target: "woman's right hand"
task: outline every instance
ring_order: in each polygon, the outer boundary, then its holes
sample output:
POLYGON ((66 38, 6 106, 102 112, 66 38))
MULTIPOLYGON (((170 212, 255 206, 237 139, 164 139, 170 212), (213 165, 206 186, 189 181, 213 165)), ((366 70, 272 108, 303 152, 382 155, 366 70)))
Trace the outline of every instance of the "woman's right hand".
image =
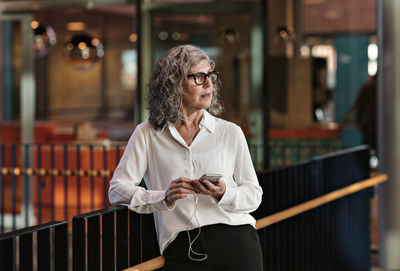
POLYGON ((195 192, 193 187, 191 183, 192 181, 191 179, 183 177, 181 177, 177 179, 172 181, 166 191, 165 195, 165 199, 166 203, 169 208, 175 205, 175 202, 179 199, 186 198, 188 194, 194 194, 195 192))

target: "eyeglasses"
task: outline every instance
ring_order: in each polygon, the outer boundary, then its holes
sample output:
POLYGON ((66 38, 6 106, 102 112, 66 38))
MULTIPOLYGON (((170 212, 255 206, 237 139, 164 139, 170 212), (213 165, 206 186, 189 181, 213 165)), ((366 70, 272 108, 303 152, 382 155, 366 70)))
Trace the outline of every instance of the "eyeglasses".
POLYGON ((187 76, 188 78, 193 77, 196 84, 199 85, 203 85, 206 81, 207 77, 209 77, 213 83, 214 82, 218 79, 218 72, 216 71, 212 71, 208 73, 207 74, 202 72, 194 73, 195 74, 190 74, 187 76))

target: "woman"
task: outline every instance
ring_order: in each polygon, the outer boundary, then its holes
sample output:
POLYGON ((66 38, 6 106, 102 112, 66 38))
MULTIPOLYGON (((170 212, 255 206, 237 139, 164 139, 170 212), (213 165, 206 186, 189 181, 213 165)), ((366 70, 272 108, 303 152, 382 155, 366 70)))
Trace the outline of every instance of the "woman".
POLYGON ((254 219, 249 213, 257 209, 261 201, 262 194, 243 133, 239 126, 212 116, 223 111, 218 99, 219 86, 213 62, 202 50, 190 45, 182 45, 172 49, 155 64, 149 86, 149 120, 137 126, 128 143, 124 153, 110 183, 109 196, 111 204, 122 204, 139 213, 147 213, 154 212, 155 223, 160 249, 166 261, 164 270, 262 270, 262 254, 254 219), (198 179, 205 173, 213 173, 222 175, 221 179, 214 182, 198 179), (138 186, 143 177, 148 190, 138 186))

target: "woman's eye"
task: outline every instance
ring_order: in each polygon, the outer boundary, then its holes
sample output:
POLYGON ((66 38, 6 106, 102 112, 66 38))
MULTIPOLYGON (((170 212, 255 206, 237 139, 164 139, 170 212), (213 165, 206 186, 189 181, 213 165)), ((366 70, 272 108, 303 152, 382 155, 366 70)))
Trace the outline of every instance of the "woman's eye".
POLYGON ((195 74, 196 79, 200 79, 204 77, 204 74, 200 73, 196 73, 198 74, 195 74))

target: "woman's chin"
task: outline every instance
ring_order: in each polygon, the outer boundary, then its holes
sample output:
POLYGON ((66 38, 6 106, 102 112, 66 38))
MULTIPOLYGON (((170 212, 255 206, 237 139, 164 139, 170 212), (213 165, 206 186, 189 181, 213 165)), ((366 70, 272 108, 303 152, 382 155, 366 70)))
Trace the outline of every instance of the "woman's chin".
POLYGON ((211 107, 211 102, 207 102, 209 103, 204 103, 203 108, 203 109, 207 109, 211 107))
POLYGON ((203 98, 201 102, 202 102, 203 108, 209 108, 211 106, 212 100, 212 96, 210 95, 208 96, 204 98, 203 98))

